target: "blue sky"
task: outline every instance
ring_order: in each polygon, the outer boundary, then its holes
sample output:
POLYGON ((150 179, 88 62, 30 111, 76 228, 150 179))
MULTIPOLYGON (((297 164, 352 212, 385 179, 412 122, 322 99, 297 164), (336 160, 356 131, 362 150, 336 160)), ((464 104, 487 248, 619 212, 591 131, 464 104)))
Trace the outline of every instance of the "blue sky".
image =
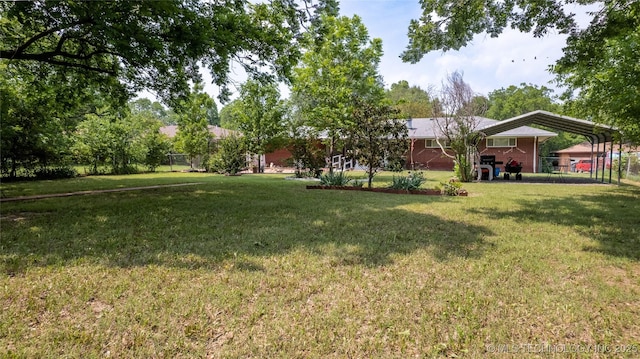
MULTIPOLYGON (((348 16, 359 15, 368 30, 370 38, 382 38, 384 54, 379 67, 379 71, 388 89, 392 84, 402 80, 425 89, 433 88, 436 95, 447 75, 455 71, 463 73, 464 79, 476 93, 486 96, 491 91, 523 83, 552 88, 558 96, 560 91, 556 85, 552 83, 553 77, 549 72, 549 66, 562 56, 562 50, 565 45, 566 35, 557 34, 552 30, 544 38, 534 38, 532 34, 521 33, 515 30, 507 29, 497 38, 491 38, 485 34, 476 35, 471 43, 458 51, 435 51, 428 54, 417 64, 403 63, 399 56, 404 50, 408 43, 407 31, 410 20, 419 18, 421 14, 419 0, 340 0, 340 15, 348 16)), ((218 89, 210 84, 212 79, 204 70, 202 75, 205 82, 205 91, 217 100, 218 89)), ((232 75, 238 86, 246 79, 246 75, 241 71, 232 75)), ((568 5, 571 12, 584 13, 584 8, 568 5)), ((589 17, 577 16, 578 22, 585 26, 589 17)), ((281 86, 282 97, 288 97, 289 93, 287 87, 281 86)), ((155 97, 146 91, 139 94, 140 97, 155 97)), ((232 99, 237 97, 237 91, 233 92, 232 99)), ((223 107, 218 102, 218 109, 223 107)))
POLYGON ((355 14, 359 15, 368 29, 371 38, 382 38, 384 53, 379 69, 387 87, 401 80, 407 80, 410 85, 416 85, 426 89, 431 86, 440 87, 447 74, 456 71, 462 72, 465 80, 475 92, 485 95, 494 90, 524 83, 529 83, 555 89, 556 85, 549 83, 554 78, 548 71, 549 66, 562 56, 562 50, 565 45, 566 36, 552 33, 540 39, 536 39, 530 34, 525 34, 507 28, 497 39, 484 34, 477 35, 469 45, 458 51, 435 51, 428 54, 417 64, 403 63, 399 57, 408 44, 407 29, 411 19, 418 19, 422 13, 418 0, 342 0, 340 7, 342 15, 351 16, 355 14))

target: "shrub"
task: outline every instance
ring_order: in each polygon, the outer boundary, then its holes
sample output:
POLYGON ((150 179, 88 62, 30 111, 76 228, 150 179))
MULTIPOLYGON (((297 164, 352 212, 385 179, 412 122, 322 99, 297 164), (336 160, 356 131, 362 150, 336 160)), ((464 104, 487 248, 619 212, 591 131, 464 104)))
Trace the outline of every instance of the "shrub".
POLYGON ((241 171, 246 167, 246 153, 244 145, 242 141, 238 136, 231 135, 222 139, 218 143, 218 150, 216 154, 210 158, 209 163, 210 163, 209 168, 214 171, 225 174, 236 174, 241 171))
POLYGON ((452 196, 458 196, 460 193, 462 185, 462 183, 457 181, 450 181, 448 182, 441 182, 439 187, 438 187, 443 195, 452 196))
POLYGON ((346 186, 352 179, 347 176, 344 172, 331 172, 320 176, 320 181, 321 185, 334 186, 346 186))
POLYGON ((393 176, 392 184, 388 187, 392 189, 409 190, 414 190, 419 188, 426 180, 422 172, 414 172, 406 176, 393 176))
POLYGON ((76 170, 72 168, 66 167, 54 167, 52 168, 42 168, 34 170, 35 177, 38 179, 47 180, 56 179, 73 178, 79 176, 76 170))

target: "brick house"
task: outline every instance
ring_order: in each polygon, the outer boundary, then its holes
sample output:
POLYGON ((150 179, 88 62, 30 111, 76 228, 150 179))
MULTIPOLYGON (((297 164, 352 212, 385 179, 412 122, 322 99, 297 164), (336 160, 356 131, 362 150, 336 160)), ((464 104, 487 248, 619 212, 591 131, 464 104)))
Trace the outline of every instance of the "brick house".
MULTIPOLYGON (((510 159, 522 162, 524 172, 536 172, 540 144, 546 140, 557 135, 556 133, 526 126, 522 126, 483 139, 479 146, 479 155, 494 155, 497 162, 505 163, 510 159)), ((407 121, 408 133, 411 145, 406 154, 406 169, 413 169, 453 170, 453 163, 452 159, 444 155, 436 141, 436 120, 429 118, 416 118, 407 121)), ((287 158, 291 156, 290 152, 285 149, 280 149, 265 155, 265 163, 268 165, 272 163, 276 166, 284 166, 287 158)), ((493 125, 499 121, 477 117, 478 130, 493 125)))
MULTIPOLYGON (((490 155, 495 157, 496 162, 506 163, 510 159, 522 163, 522 172, 538 172, 539 145, 548 139, 557 135, 556 133, 527 126, 522 126, 487 137, 481 141, 478 147, 479 155, 486 156, 490 155)), ((407 156, 407 168, 443 170, 453 170, 453 163, 452 159, 444 155, 436 140, 437 134, 437 119, 429 118, 420 118, 408 120, 409 136, 412 144, 407 156)), ((482 130, 499 122, 495 120, 480 117, 476 117, 477 126, 476 130, 482 132, 482 130)))
POLYGON ((607 143, 600 145, 591 144, 590 142, 584 142, 555 152, 559 159, 560 163, 570 163, 573 161, 586 160, 590 160, 595 164, 597 168, 601 169, 604 162, 606 168, 610 168, 610 156, 611 146, 613 145, 613 157, 616 158, 621 149, 623 153, 639 155, 640 151, 640 146, 631 146, 626 144, 621 146, 617 146, 611 143, 607 143))

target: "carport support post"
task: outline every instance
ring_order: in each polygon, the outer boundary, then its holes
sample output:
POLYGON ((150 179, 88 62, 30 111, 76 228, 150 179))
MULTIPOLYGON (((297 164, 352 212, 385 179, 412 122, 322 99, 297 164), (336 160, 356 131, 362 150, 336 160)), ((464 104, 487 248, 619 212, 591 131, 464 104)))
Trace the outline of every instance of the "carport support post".
POLYGON ((621 172, 622 154, 622 138, 620 138, 619 147, 618 167, 618 173, 617 180, 617 184, 620 185, 621 179, 621 172))
POLYGON ((610 156, 609 163, 610 161, 609 170, 609 182, 610 184, 612 183, 612 179, 613 161, 613 151, 615 144, 613 139, 612 138, 610 149, 610 156))
POLYGON ((590 179, 593 179, 593 174, 594 154, 593 156, 594 150, 594 139, 592 136, 590 140, 591 146, 591 152, 590 156, 591 164, 589 174, 590 172, 590 179))
POLYGON ((534 138, 534 142, 533 161, 533 173, 537 173, 537 165, 538 149, 537 151, 538 145, 538 138, 536 135, 534 138))
MULTIPOLYGON (((606 160, 606 142, 603 142, 603 149, 602 164, 602 168, 601 166, 602 172, 602 177, 601 182, 603 183, 605 182, 605 178, 606 160)), ((605 141, 604 139, 603 141, 605 141)))

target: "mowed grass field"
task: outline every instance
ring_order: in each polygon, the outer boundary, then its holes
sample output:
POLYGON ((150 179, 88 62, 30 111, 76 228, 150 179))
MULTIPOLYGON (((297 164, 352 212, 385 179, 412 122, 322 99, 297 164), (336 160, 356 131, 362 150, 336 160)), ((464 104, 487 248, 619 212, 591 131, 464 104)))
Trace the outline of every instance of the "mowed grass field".
MULTIPOLYGON (((89 177, 71 180, 2 184, 2 197, 178 183, 198 183, 188 186, 0 203, 0 357, 33 358, 239 358, 309 358, 508 357, 524 354, 570 357, 640 357, 640 187, 629 185, 532 184, 500 181, 464 184, 470 197, 417 196, 351 191, 306 190, 305 182, 284 180, 285 175, 246 175, 231 178, 214 174, 169 174, 89 177)), ((428 189, 452 174, 426 171, 428 189)), ((390 182, 392 174, 384 173, 376 178, 376 187, 390 182)))

